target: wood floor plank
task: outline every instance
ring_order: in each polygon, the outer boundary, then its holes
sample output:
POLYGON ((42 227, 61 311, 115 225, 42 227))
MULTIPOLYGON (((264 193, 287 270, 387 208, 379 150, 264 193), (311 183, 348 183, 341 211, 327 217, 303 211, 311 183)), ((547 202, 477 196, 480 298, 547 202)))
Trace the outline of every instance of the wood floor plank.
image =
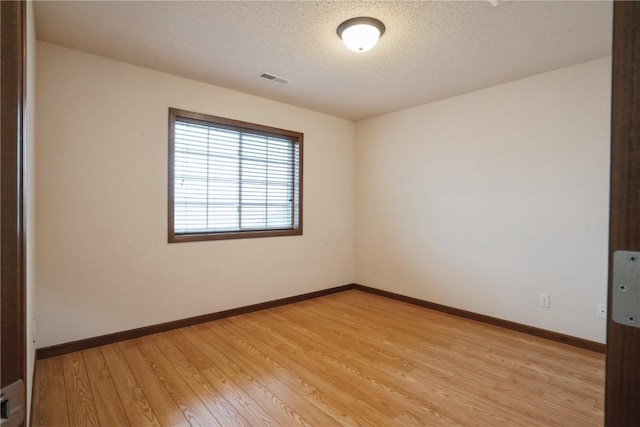
MULTIPOLYGON (((451 423, 460 416, 448 408, 453 394, 432 394, 427 398, 421 395, 424 391, 424 384, 419 384, 410 376, 396 372, 362 359, 366 355, 349 352, 346 348, 333 345, 316 339, 301 325, 286 321, 281 311, 266 314, 273 317, 274 322, 284 322, 278 332, 306 345, 305 350, 306 354, 346 376, 353 378, 358 387, 362 387, 366 390, 373 388, 379 390, 378 395, 384 398, 385 402, 376 402, 376 406, 382 404, 386 406, 385 411, 394 414, 393 418, 405 412, 416 413, 421 417, 442 424, 451 423)), ((496 411, 491 412, 485 406, 476 406, 474 418, 477 422, 481 422, 486 416, 486 425, 492 424, 503 419, 504 414, 496 411)))
MULTIPOLYGON (((526 346, 518 345, 519 341, 509 342, 501 348, 501 342, 483 335, 484 327, 475 328, 480 323, 474 322, 467 322, 475 327, 460 328, 457 334, 449 332, 449 336, 461 340, 460 336, 469 333, 477 339, 471 346, 449 345, 453 352, 446 348, 439 348, 436 343, 429 341, 422 347, 420 342, 412 344, 424 355, 430 354, 435 357, 434 352, 439 352, 442 366, 465 366, 468 355, 473 355, 474 373, 484 372, 484 377, 493 377, 497 371, 509 374, 528 375, 530 380, 534 380, 532 375, 537 375, 539 380, 543 380, 547 388, 555 387, 559 390, 566 386, 567 381, 579 382, 579 392, 584 391, 585 398, 598 394, 598 383, 602 384, 602 379, 597 376, 591 375, 587 381, 581 381, 575 374, 573 367, 584 365, 572 363, 568 365, 565 362, 554 371, 550 371, 547 366, 540 366, 540 360, 548 361, 561 360, 573 360, 565 354, 584 353, 584 350, 546 341, 536 337, 525 337, 538 343, 543 343, 543 349, 530 344, 526 346), (555 347, 561 349, 564 353, 556 351, 547 358, 543 358, 532 364, 528 361, 528 353, 537 354, 555 347), (486 347, 485 342, 490 342, 493 347, 486 347), (444 357, 445 352, 450 352, 450 357, 444 357), (596 383, 596 388, 589 387, 596 383), (502 369, 496 370, 496 365, 502 369)), ((597 360, 600 356, 591 352, 586 352, 591 354, 592 362, 595 357, 597 363, 601 364, 603 359, 597 360)), ((478 380, 478 387, 486 381, 481 376, 478 380)), ((510 340, 523 334, 513 333, 510 340)), ((401 324, 398 328, 404 328, 401 324)), ((464 319, 453 319, 459 321, 464 319)), ((399 322, 405 324, 408 322, 399 322)), ((491 329, 500 329, 495 327, 491 329)))
POLYGON ((94 426, 99 425, 92 393, 87 374, 83 357, 81 352, 62 355, 63 361, 69 421, 71 425, 94 426))
POLYGON ((283 425, 290 425, 311 426, 311 424, 287 403, 283 401, 276 395, 271 392, 262 382, 268 382, 269 372, 262 373, 257 377, 252 375, 225 354, 220 351, 218 347, 210 342, 206 335, 202 335, 194 327, 190 327, 188 332, 196 332, 186 336, 194 345, 198 345, 205 350, 204 353, 213 363, 218 368, 227 376, 229 377, 261 406, 283 425))
POLYGON ((100 347, 82 351, 94 401, 99 422, 104 426, 124 426, 131 425, 125 411, 117 391, 112 377, 100 347))
MULTIPOLYGON (((483 376, 478 376, 479 366, 472 371, 468 371, 464 377, 457 377, 453 380, 448 380, 452 384, 443 383, 431 388, 434 392, 430 396, 428 403, 421 402, 421 409, 429 408, 431 412, 424 417, 443 416, 442 408, 429 407, 437 401, 437 397, 445 398, 444 402, 445 406, 449 400, 458 401, 474 408, 475 413, 471 420, 461 420, 465 423, 472 422, 476 424, 491 425, 497 422, 509 422, 513 424, 519 424, 523 422, 517 411, 497 400, 486 399, 483 405, 473 405, 474 396, 465 397, 464 393, 460 393, 455 390, 479 390, 491 383, 495 374, 488 369, 484 369, 487 373, 483 376), (453 383, 454 388, 450 387, 453 383)), ((283 330, 297 329, 296 334, 302 336, 310 335, 302 328, 300 318, 296 316, 296 322, 292 322, 283 330)), ((553 415, 543 414, 539 417, 549 425, 559 425, 553 415)), ((528 402, 513 400, 513 404, 522 407, 530 412, 535 410, 528 402)), ((394 407, 401 408, 413 399, 404 393, 402 402, 394 405, 394 407)), ((274 311, 271 315, 282 316, 284 311, 288 311, 289 307, 282 307, 274 311)), ((447 359, 454 357, 455 352, 442 358, 439 363, 446 363, 447 359)), ((457 418, 460 423, 459 414, 448 413, 449 418, 457 418)), ((463 368, 473 361, 464 361, 459 365, 463 368)), ((429 377, 422 377, 424 384, 429 384, 429 377)), ((362 366, 358 366, 358 372, 362 372, 362 366)), ((405 383, 404 391, 410 391, 405 383)), ((315 342, 312 338, 307 342, 315 342)), ((305 340, 299 337, 298 341, 305 340)), ((313 303, 309 301, 307 305, 313 303)), ((333 349, 339 351, 341 349, 333 349)))
POLYGON ((183 412, 179 402, 166 389, 161 378, 159 378, 134 341, 125 341, 118 344, 119 349, 144 393, 149 402, 150 406, 161 425, 166 426, 180 426, 184 427, 189 426, 189 422, 183 412))
MULTIPOLYGON (((437 408, 433 407, 431 400, 421 399, 408 393, 411 388, 411 383, 418 385, 414 378, 404 372, 395 370, 393 366, 381 364, 370 358, 368 354, 350 350, 347 344, 340 345, 320 340, 313 330, 313 326, 305 325, 303 321, 294 322, 282 314, 282 311, 274 314, 284 320, 282 333, 301 335, 297 340, 306 342, 307 348, 307 353, 324 360, 347 373, 355 375, 366 383, 370 383, 387 392, 390 398, 399 401, 393 404, 400 410, 409 409, 405 406, 416 399, 420 400, 422 409, 431 412, 435 410, 437 413, 437 408)), ((443 411, 438 414, 444 416, 443 411)))
POLYGON ((40 394, 40 390, 43 385, 43 381, 41 377, 42 373, 40 367, 36 359, 35 363, 33 375, 32 403, 31 408, 31 425, 36 426, 38 425, 39 413, 39 407, 38 402, 40 394))
POLYGON ((211 327, 200 329, 205 333, 215 334, 216 338, 210 335, 217 342, 225 343, 224 351, 234 357, 236 361, 241 361, 244 367, 254 374, 267 371, 271 373, 271 377, 266 386, 282 400, 290 403, 305 413, 305 417, 313 425, 337 425, 341 424, 329 414, 333 413, 337 414, 341 412, 336 404, 330 404, 331 399, 328 395, 318 399, 319 392, 311 385, 306 383, 285 367, 280 366, 265 354, 258 350, 240 336, 238 330, 230 328, 228 322, 216 322, 216 327, 211 327))
POLYGON ((290 364, 299 363, 307 370, 311 372, 312 384, 321 389, 346 405, 352 416, 360 420, 356 425, 386 425, 391 424, 395 409, 388 399, 382 398, 375 393, 370 393, 369 389, 361 384, 359 378, 355 378, 327 369, 322 363, 310 357, 305 350, 290 342, 269 328, 265 328, 265 324, 252 325, 262 332, 257 335, 267 345, 275 343, 279 345, 274 345, 275 351, 271 353, 272 357, 281 359, 284 364, 290 364), (364 403, 365 400, 371 404, 364 403))
MULTIPOLYGON (((556 343, 551 343, 536 337, 525 336, 523 341, 503 343, 504 336, 498 341, 485 335, 486 326, 477 322, 467 322, 467 327, 447 331, 446 336, 450 337, 448 347, 454 350, 448 357, 439 359, 439 364, 449 364, 452 360, 456 366, 464 366, 470 363, 474 365, 474 372, 481 370, 485 372, 485 376, 494 376, 496 372, 510 373, 507 367, 511 365, 515 366, 514 371, 520 374, 527 371, 522 369, 528 363, 527 358, 530 353, 537 354, 551 350, 562 360, 566 360, 562 352, 583 353, 583 350, 556 343), (538 347, 539 342, 543 344, 543 349, 538 347), (519 363, 522 359, 526 364, 519 363), (503 365, 504 360, 509 364, 503 365), (462 360, 465 356, 469 360, 462 360), (496 366, 502 368, 497 371, 496 366), (467 357, 473 354, 473 358, 467 357), (469 329, 468 325, 474 326, 469 329), (488 341, 491 345, 487 346, 488 341)), ((540 414, 540 419, 546 422, 546 425, 562 425, 563 416, 558 416, 560 412, 564 412, 568 409, 553 402, 547 402, 548 413, 540 414)), ((517 407, 518 411, 534 413, 538 410, 531 404, 529 399, 521 400, 514 398, 510 399, 508 405, 499 399, 494 399, 491 393, 487 398, 502 406, 512 408, 517 407)), ((571 369, 566 369, 562 372, 550 372, 545 369, 545 378, 541 377, 537 379, 548 388, 549 383, 556 378, 571 379, 571 369)), ((480 378, 478 384, 469 386, 459 382, 459 376, 450 383, 455 384, 462 390, 475 390, 486 381, 480 378)), ((410 328, 416 328, 420 324, 419 319, 407 319, 400 324, 410 328)), ((417 308, 404 303, 398 303, 403 306, 400 316, 417 308)), ((523 334, 511 332, 507 341, 511 341, 515 338, 521 339, 523 334)), ((597 395, 600 390, 596 389, 586 391, 597 395)), ((552 357, 540 359, 548 362, 556 359, 552 357)), ((418 346, 424 353, 431 348, 418 346)), ((450 315, 453 321, 466 321, 450 315)), ((586 384, 582 383, 575 389, 582 390, 586 384)), ((591 381, 597 381, 598 375, 592 376, 591 381)), ((359 307, 368 307, 367 303, 362 303, 359 307)), ((490 330, 504 330, 491 326, 490 330)), ((589 351, 592 358, 598 355, 589 351)), ((429 329, 439 329, 439 325, 429 329)), ((395 325, 401 328, 406 327, 395 325)))
POLYGON ((374 295, 352 290, 242 315, 58 357, 38 361, 34 387, 34 425, 154 425, 295 426, 379 425, 456 427, 535 426, 602 426, 604 393, 604 355, 374 295))
POLYGON ((138 383, 127 362, 117 344, 110 344, 101 348, 106 364, 111 374, 117 391, 131 425, 136 426, 160 426, 160 423, 154 412, 141 387, 138 383))
POLYGON ((273 352, 273 346, 261 341, 261 334, 249 324, 243 324, 229 320, 217 323, 226 330, 230 332, 247 353, 255 356, 265 364, 263 369, 274 369, 281 373, 277 377, 294 389, 299 389, 306 392, 306 396, 319 408, 323 410, 337 420, 343 420, 349 425, 373 424, 370 418, 361 418, 351 412, 348 407, 355 399, 355 397, 332 386, 328 388, 323 380, 322 376, 318 375, 291 358, 281 363, 277 357, 281 352, 273 352))
POLYGON ((229 377, 224 374, 214 365, 210 361, 201 351, 198 347, 193 345, 183 334, 181 331, 172 331, 166 334, 166 340, 174 344, 181 350, 202 376, 209 384, 220 392, 236 409, 242 413, 244 417, 251 425, 258 426, 275 426, 280 424, 275 419, 256 402, 240 387, 229 377))
POLYGON ((144 356, 158 378, 162 383, 170 396, 180 409, 191 426, 208 426, 223 425, 213 415, 196 395, 193 390, 184 380, 176 369, 176 366, 172 365, 155 345, 151 339, 147 337, 143 337, 133 341, 144 356))
POLYGON ((217 389, 206 380, 188 360, 179 349, 174 346, 167 338, 161 335, 148 336, 148 341, 153 343, 162 353, 167 360, 168 365, 164 366, 168 370, 173 367, 203 403, 215 416, 219 423, 225 426, 249 426, 251 425, 231 403, 217 389))
POLYGON ((37 369, 39 382, 38 389, 38 393, 33 404, 37 406, 37 419, 32 420, 35 426, 64 426, 69 425, 69 420, 67 408, 66 392, 62 357, 58 356, 40 361, 37 369))
MULTIPOLYGON (((277 332, 281 335, 290 335, 290 339, 294 338, 298 343, 302 342, 306 345, 302 348, 305 355, 312 358, 322 365, 330 364, 332 370, 339 372, 342 380, 349 379, 349 389, 361 391, 360 398, 366 401, 372 401, 369 392, 372 387, 378 390, 375 402, 370 403, 375 407, 383 407, 386 414, 394 418, 406 411, 414 411, 434 423, 438 420, 438 424, 447 423, 452 421, 446 418, 456 416, 443 407, 437 407, 435 396, 429 396, 428 400, 410 392, 412 379, 403 374, 396 377, 380 368, 362 361, 355 353, 349 357, 345 348, 332 346, 321 340, 315 340, 305 336, 310 334, 305 330, 285 322, 277 332)), ((422 389, 424 385, 420 385, 421 393, 422 389)))

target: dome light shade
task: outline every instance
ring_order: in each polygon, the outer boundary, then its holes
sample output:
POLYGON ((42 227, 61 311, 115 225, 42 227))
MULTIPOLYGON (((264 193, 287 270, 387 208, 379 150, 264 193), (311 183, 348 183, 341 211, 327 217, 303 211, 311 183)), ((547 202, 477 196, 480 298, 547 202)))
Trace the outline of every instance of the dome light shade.
POLYGON ((351 50, 357 52, 363 52, 368 50, 375 46, 379 38, 385 33, 385 27, 383 23, 375 18, 365 17, 356 17, 348 20, 339 25, 337 31, 338 36, 342 39, 345 45, 351 50))

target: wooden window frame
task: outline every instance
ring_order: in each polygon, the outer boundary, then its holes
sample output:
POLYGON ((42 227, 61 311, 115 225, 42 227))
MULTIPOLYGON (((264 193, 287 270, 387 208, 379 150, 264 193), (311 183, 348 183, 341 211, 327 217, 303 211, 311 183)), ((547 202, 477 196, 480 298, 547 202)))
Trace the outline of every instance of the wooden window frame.
POLYGON ((168 176, 168 243, 199 241, 236 239, 303 235, 303 133, 215 116, 173 108, 169 108, 169 135, 168 176), (264 229, 260 230, 186 233, 175 233, 174 213, 175 203, 174 197, 175 157, 175 123, 178 118, 183 121, 206 125, 217 125, 237 130, 248 131, 254 134, 288 139, 298 145, 299 153, 298 200, 298 223, 296 228, 286 229, 264 229))

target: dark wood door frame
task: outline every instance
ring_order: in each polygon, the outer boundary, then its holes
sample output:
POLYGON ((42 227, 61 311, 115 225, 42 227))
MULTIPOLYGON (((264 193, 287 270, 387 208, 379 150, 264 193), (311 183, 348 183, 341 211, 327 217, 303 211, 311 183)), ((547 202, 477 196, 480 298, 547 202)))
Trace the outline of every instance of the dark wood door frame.
POLYGON ((609 427, 640 426, 640 329, 612 322, 613 262, 613 253, 618 250, 640 251, 640 2, 632 1, 614 2, 614 13, 612 103, 611 183, 609 276, 608 299, 610 308, 608 318, 605 405, 605 425, 609 427))
MULTIPOLYGON (((0 5, 1 61, 0 114, 1 141, 0 148, 0 240, 1 260, 0 267, 1 289, 1 361, 0 377, 3 388, 26 377, 26 329, 25 263, 24 212, 24 160, 25 52, 25 14, 26 8, 24 2, 2 1, 0 5)), ((20 393, 26 402, 25 392, 23 388, 20 393)))

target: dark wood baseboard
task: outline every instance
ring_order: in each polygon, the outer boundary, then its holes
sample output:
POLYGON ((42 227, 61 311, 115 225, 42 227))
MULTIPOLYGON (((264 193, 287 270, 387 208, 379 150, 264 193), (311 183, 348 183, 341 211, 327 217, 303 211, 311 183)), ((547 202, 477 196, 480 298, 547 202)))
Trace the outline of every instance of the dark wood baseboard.
POLYGON ((568 335, 510 321, 476 313, 431 302, 395 293, 353 283, 352 288, 358 290, 404 302, 430 309, 485 323, 543 338, 585 349, 601 353, 605 353, 606 349, 606 345, 604 344, 568 335))
POLYGON ((227 310, 163 323, 104 335, 51 346, 42 348, 36 350, 36 356, 38 360, 118 342, 189 326, 229 317, 248 313, 294 303, 352 289, 354 285, 350 284, 304 294, 227 310))
POLYGON ((426 308, 493 325, 566 344, 601 353, 605 353, 606 345, 597 342, 493 317, 443 305, 407 296, 354 283, 286 298, 251 305, 159 324, 104 335, 42 348, 36 350, 36 359, 38 360, 131 339, 228 317, 239 315, 276 307, 353 289, 404 302, 426 308))

